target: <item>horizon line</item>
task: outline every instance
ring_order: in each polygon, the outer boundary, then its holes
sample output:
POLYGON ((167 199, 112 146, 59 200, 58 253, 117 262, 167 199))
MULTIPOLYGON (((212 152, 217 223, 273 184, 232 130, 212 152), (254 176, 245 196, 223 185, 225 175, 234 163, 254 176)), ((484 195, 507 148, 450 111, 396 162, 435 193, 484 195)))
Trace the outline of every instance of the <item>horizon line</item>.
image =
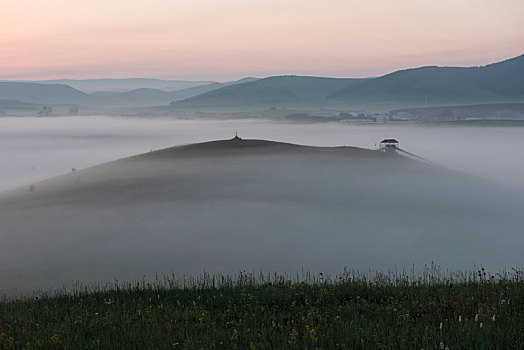
POLYGON ((467 66, 453 65, 432 65, 432 64, 403 68, 399 68, 382 74, 366 76, 334 76, 318 74, 281 74, 277 73, 268 75, 267 76, 257 77, 257 74, 250 74, 240 75, 236 78, 228 79, 211 79, 203 77, 199 78, 167 77, 164 78, 151 76, 150 77, 138 76, 114 77, 108 77, 70 78, 58 78, 36 79, 17 79, 0 77, 0 82, 43 82, 63 80, 79 81, 92 80, 119 80, 144 79, 168 81, 184 81, 210 83, 216 82, 221 83, 240 80, 247 78, 262 79, 274 77, 294 76, 307 77, 329 78, 336 79, 371 79, 388 75, 396 72, 414 69, 429 68, 433 67, 442 68, 480 68, 516 59, 524 55, 524 53, 517 56, 512 57, 497 61, 481 65, 471 65, 467 66))

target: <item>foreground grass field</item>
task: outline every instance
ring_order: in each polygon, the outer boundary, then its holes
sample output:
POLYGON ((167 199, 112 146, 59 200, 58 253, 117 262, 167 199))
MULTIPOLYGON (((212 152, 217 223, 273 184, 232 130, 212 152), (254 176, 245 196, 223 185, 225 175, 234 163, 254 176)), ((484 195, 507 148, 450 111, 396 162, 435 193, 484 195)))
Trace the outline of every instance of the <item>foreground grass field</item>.
POLYGON ((524 279, 520 270, 491 276, 484 271, 443 275, 432 267, 417 277, 394 273, 366 275, 347 273, 337 278, 312 277, 308 275, 299 277, 265 276, 242 273, 234 277, 207 276, 181 281, 167 279, 153 283, 117 284, 36 295, 31 298, 5 299, 0 304, 0 349, 95 349, 99 348, 204 349, 417 349, 524 349, 524 279))

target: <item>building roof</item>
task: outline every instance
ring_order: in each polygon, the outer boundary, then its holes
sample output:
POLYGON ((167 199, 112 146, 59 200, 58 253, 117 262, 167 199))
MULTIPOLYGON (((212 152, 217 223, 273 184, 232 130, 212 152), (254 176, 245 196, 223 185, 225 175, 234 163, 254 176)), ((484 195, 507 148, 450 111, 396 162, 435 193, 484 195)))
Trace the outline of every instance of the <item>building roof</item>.
POLYGON ((395 139, 385 139, 379 143, 382 143, 380 144, 385 143, 398 143, 396 144, 400 143, 395 139))

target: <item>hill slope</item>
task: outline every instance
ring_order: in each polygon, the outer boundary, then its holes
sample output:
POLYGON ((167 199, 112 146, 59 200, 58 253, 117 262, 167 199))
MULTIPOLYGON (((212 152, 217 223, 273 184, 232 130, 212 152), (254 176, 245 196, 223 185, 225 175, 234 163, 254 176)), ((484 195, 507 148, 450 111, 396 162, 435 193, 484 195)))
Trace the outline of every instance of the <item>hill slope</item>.
POLYGON ((509 60, 481 67, 462 68, 458 67, 424 67, 399 71, 377 78, 368 80, 332 93, 327 97, 331 100, 348 103, 362 104, 367 103, 402 105, 433 106, 451 104, 466 104, 496 102, 513 102, 524 101, 524 55, 509 60))
POLYGON ((421 266, 434 260, 446 268, 471 268, 475 262, 491 268, 522 265, 524 245, 521 235, 524 219, 520 214, 524 198, 487 182, 406 159, 396 155, 348 147, 310 147, 257 140, 228 140, 176 147, 149 153, 82 170, 0 195, 0 276, 0 289, 60 286, 76 281, 129 280, 173 273, 177 276, 207 272, 234 273, 240 270, 286 271, 291 273, 302 269, 332 273, 340 272, 346 266, 359 269, 421 266))
POLYGON ((376 78, 364 79, 344 79, 290 76, 271 77, 233 87, 219 89, 174 103, 175 108, 186 109, 245 109, 277 107, 309 107, 356 108, 380 108, 385 109, 447 105, 489 103, 511 103, 524 102, 524 55, 509 60, 480 67, 423 67, 399 71, 376 78))
POLYGON ((361 79, 347 79, 312 77, 301 76, 275 76, 241 84, 221 88, 175 103, 173 107, 180 108, 229 108, 234 107, 247 108, 266 108, 274 106, 309 106, 322 103, 329 94, 344 87, 351 86, 363 80, 361 79))
POLYGON ((95 104, 96 98, 84 93, 69 86, 61 84, 44 84, 30 83, 8 82, 0 82, 0 99, 5 100, 15 100, 28 103, 55 104, 95 104))
POLYGON ((167 105, 174 101, 180 100, 194 96, 223 87, 256 80, 256 78, 244 78, 240 80, 222 83, 217 83, 217 82, 174 91, 167 91, 156 89, 142 88, 122 93, 105 96, 101 99, 99 103, 107 105, 120 106, 156 106, 167 105))
MULTIPOLYGON (((214 83, 201 85, 175 91, 165 91, 160 89, 148 88, 140 88, 125 92, 113 92, 109 91, 90 94, 84 93, 70 86, 62 84, 18 82, 0 82, 0 100, 14 100, 26 103, 33 103, 54 105, 57 104, 68 104, 95 107, 140 107, 164 105, 168 105, 170 102, 190 97, 222 87, 241 83, 256 80, 255 78, 245 78, 240 80, 222 83, 214 83)), ((137 84, 141 83, 142 79, 114 80, 108 79, 109 86, 120 87, 124 84, 137 84)), ((101 84, 106 83, 106 80, 95 80, 93 81, 71 81, 76 83, 81 82, 90 86, 93 84, 101 84)), ((22 109, 14 104, 10 104, 9 109, 22 109)), ((149 79, 143 79, 147 81, 143 84, 149 83, 149 79)), ((67 79, 63 82, 69 82, 67 79)))

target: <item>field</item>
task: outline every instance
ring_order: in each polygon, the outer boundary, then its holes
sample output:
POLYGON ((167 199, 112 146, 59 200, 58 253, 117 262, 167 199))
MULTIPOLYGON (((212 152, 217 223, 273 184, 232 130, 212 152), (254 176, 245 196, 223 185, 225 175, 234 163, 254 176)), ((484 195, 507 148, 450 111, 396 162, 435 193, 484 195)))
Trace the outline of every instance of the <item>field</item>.
POLYGON ((524 279, 520 269, 491 275, 484 270, 458 273, 442 273, 434 265, 416 275, 409 273, 375 273, 363 274, 348 271, 337 277, 305 274, 297 276, 268 275, 243 273, 230 277, 204 275, 198 278, 179 280, 168 278, 149 283, 144 281, 131 284, 117 283, 35 294, 30 297, 6 298, 0 302, 0 349, 95 349, 99 348, 204 349, 364 349, 522 349, 524 345, 524 279))

